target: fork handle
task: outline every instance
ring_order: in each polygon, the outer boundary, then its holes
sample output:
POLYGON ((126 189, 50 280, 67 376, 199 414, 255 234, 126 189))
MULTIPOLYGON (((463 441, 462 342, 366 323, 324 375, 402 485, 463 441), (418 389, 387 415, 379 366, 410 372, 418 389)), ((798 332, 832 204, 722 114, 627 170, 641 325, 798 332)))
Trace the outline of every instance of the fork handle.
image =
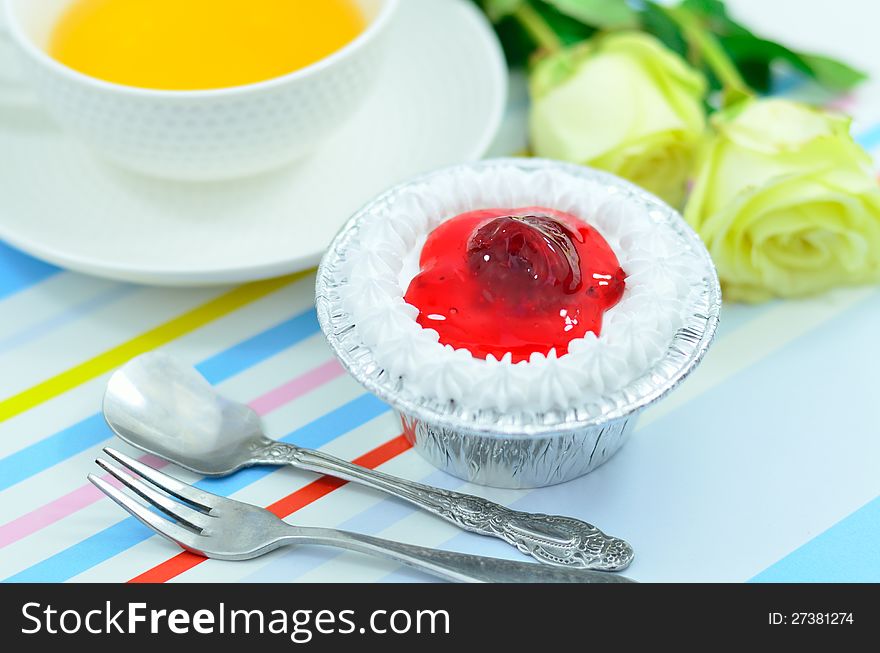
POLYGON ((330 475, 370 487, 407 501, 467 531, 502 539, 522 552, 544 563, 557 566, 604 571, 616 571, 626 568, 633 559, 633 548, 622 539, 607 535, 593 525, 573 518, 515 511, 483 498, 420 484, 363 467, 318 451, 267 439, 254 454, 255 462, 266 464, 288 464, 298 468, 330 475))
POLYGON ((592 570, 555 567, 531 563, 452 552, 398 542, 352 532, 321 528, 305 528, 288 525, 293 532, 282 539, 281 543, 293 545, 312 544, 332 546, 385 558, 449 581, 471 583, 634 583, 631 579, 614 574, 592 570))

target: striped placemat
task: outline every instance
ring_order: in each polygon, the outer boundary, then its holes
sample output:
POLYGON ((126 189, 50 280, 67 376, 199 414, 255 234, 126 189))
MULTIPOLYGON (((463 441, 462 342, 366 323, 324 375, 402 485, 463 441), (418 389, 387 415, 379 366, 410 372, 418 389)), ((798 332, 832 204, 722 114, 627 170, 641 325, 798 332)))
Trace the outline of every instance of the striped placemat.
MULTIPOLYGON (((306 273, 234 287, 180 290, 133 286, 61 271, 0 243, 0 578, 9 581, 281 581, 426 581, 425 576, 355 554, 311 548, 282 551, 249 562, 220 562, 182 553, 117 508, 84 480, 102 446, 110 444, 135 453, 114 439, 98 412, 104 384, 114 367, 143 352, 161 348, 192 364, 225 394, 253 406, 274 436, 412 479, 482 495, 520 509, 567 514, 586 519, 633 542, 638 555, 628 575, 639 580, 703 581, 790 580, 880 580, 880 474, 880 443, 877 412, 880 289, 845 289, 811 300, 725 307, 718 339, 703 365, 679 390, 644 415, 632 439, 613 460, 587 477, 556 487, 521 492, 476 487, 436 471, 411 450, 387 406, 365 392, 340 369, 321 338, 313 305, 313 274, 306 273)), ((168 465, 171 473, 208 490, 264 506, 300 524, 334 526, 425 545, 507 557, 519 555, 503 543, 469 534, 373 491, 292 469, 255 468, 221 479, 205 479, 168 465)), ((880 102, 863 101, 878 96, 874 85, 856 97, 836 99, 837 105, 857 115, 855 131, 863 146, 880 156, 880 102)), ((495 152, 514 151, 522 134, 522 93, 513 93, 508 124, 495 152)), ((787 92, 807 96, 813 91, 799 84, 787 92)))

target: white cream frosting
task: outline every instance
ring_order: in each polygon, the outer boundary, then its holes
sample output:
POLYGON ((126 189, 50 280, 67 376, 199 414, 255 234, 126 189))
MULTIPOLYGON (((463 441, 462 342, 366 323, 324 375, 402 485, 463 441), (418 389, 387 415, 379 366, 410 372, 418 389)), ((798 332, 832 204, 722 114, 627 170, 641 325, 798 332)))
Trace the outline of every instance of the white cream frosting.
POLYGON ((644 204, 614 189, 561 170, 524 170, 508 163, 478 171, 452 169, 405 188, 378 207, 363 223, 357 242, 351 245, 339 293, 361 339, 388 373, 401 378, 411 392, 426 398, 453 402, 465 408, 539 412, 588 406, 602 397, 618 391, 648 371, 663 356, 684 320, 691 293, 699 292, 701 281, 692 271, 701 268, 698 256, 673 229, 655 220, 644 204), (443 221, 467 211, 483 208, 517 208, 527 206, 543 206, 571 213, 595 227, 609 243, 627 276, 623 299, 606 313, 600 337, 590 333, 570 341, 567 354, 533 354, 528 361, 512 364, 509 354, 500 360, 474 358, 469 351, 441 344, 437 332, 417 324, 418 310, 402 300, 410 281, 418 272, 418 258, 427 235, 443 221))

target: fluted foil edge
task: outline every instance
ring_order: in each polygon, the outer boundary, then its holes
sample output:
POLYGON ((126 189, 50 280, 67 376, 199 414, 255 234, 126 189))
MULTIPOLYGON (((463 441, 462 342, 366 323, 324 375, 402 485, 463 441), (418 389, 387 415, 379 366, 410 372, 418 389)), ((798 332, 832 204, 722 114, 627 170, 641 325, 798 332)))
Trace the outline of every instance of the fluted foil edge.
POLYGON ((721 309, 721 292, 715 267, 700 238, 676 211, 639 187, 608 173, 570 164, 538 159, 497 159, 459 165, 475 169, 488 165, 512 165, 531 172, 540 168, 556 168, 612 187, 620 194, 639 203, 682 236, 703 263, 703 269, 693 271, 701 276, 701 289, 688 310, 688 318, 675 335, 663 357, 643 375, 619 391, 603 397, 598 406, 540 413, 502 413, 492 410, 471 411, 455 405, 422 398, 409 391, 400 378, 391 378, 375 360, 371 350, 360 341, 353 321, 342 304, 338 287, 347 281, 341 274, 349 247, 357 240, 361 221, 405 188, 443 170, 431 173, 391 188, 358 211, 342 228, 332 242, 319 267, 316 282, 316 303, 319 322, 330 346, 348 372, 373 393, 398 411, 405 436, 429 462, 449 473, 479 484, 516 488, 540 487, 567 481, 592 471, 613 455, 623 445, 640 412, 677 387, 703 358, 714 337, 721 309))

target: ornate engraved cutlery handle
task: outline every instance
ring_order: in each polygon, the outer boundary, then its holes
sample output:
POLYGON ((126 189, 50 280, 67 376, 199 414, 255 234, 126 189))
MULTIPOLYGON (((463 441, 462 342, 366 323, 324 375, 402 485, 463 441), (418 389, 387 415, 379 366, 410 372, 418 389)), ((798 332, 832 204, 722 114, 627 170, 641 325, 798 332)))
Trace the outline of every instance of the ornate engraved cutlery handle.
POLYGON ((486 557, 441 550, 386 540, 362 534, 321 528, 303 528, 290 526, 291 533, 284 538, 284 543, 294 545, 306 543, 333 546, 382 557, 454 582, 553 583, 628 583, 635 582, 621 575, 577 568, 561 568, 518 561, 486 557))
POLYGON ((501 539, 542 562, 559 566, 606 571, 616 571, 626 568, 633 559, 633 548, 622 539, 607 535, 591 524, 572 518, 514 511, 501 505, 476 496, 449 491, 424 485, 365 468, 323 453, 267 439, 254 454, 254 462, 265 464, 289 464, 298 468, 330 475, 367 486, 405 500, 468 531, 501 539))

